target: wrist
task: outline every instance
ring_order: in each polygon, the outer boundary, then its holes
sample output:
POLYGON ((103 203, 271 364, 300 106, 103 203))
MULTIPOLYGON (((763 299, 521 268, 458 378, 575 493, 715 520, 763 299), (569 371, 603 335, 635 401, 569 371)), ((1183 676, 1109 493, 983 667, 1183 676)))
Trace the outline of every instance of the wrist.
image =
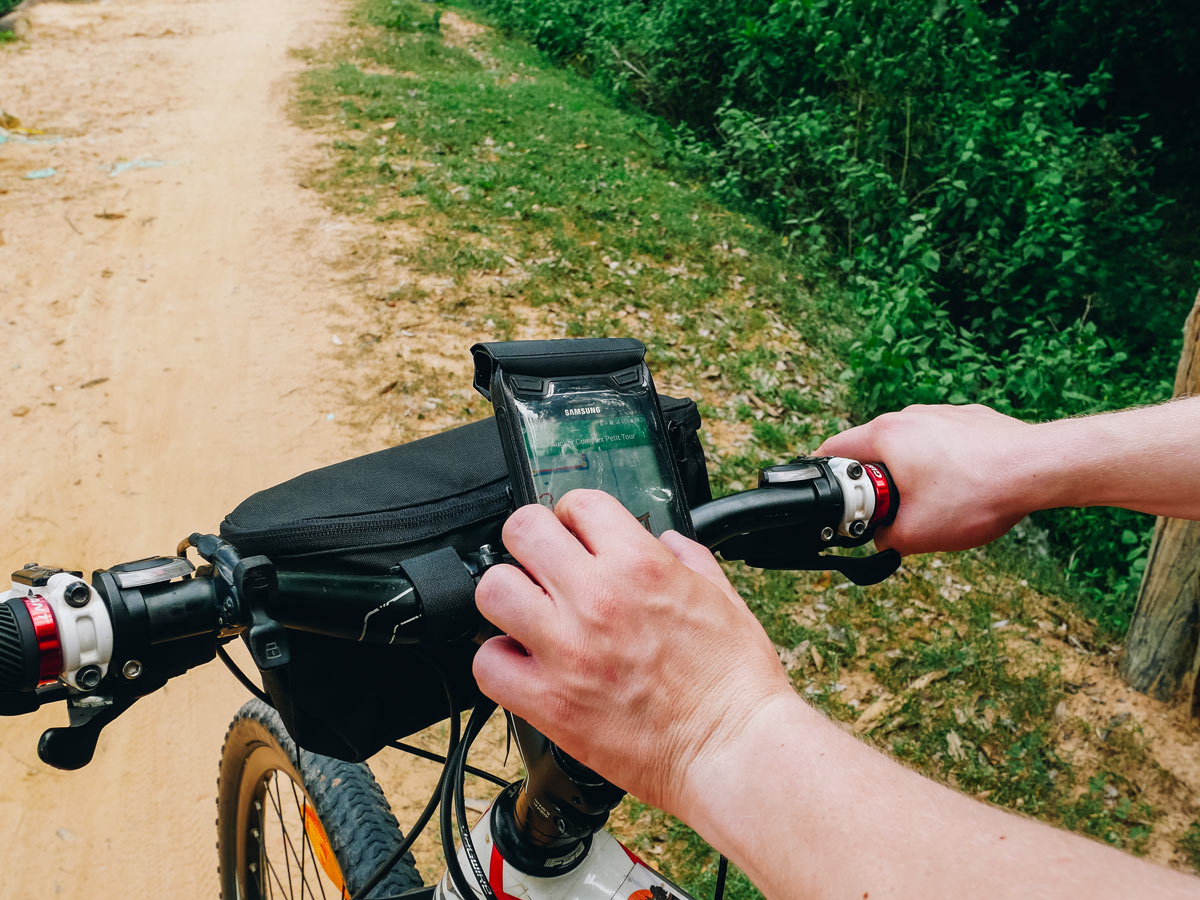
MULTIPOLYGON (((789 689, 769 697, 751 713, 729 728, 715 732, 689 766, 682 783, 677 807, 668 810, 733 859, 738 860, 738 841, 753 832, 745 826, 745 818, 754 816, 753 797, 765 788, 771 790, 773 763, 764 770, 764 762, 775 759, 775 751, 790 743, 789 756, 802 756, 802 745, 794 740, 797 734, 818 727, 832 727, 826 718, 789 689)), ((805 768, 807 760, 792 758, 792 764, 805 768)))
POLYGON ((1023 483, 1024 502, 1030 511, 1059 508, 1101 505, 1109 501, 1104 492, 1109 479, 1097 477, 1106 465, 1105 458, 1121 438, 1120 431, 1107 428, 1109 416, 1089 416, 1034 425, 1032 461, 1036 469, 1023 483))

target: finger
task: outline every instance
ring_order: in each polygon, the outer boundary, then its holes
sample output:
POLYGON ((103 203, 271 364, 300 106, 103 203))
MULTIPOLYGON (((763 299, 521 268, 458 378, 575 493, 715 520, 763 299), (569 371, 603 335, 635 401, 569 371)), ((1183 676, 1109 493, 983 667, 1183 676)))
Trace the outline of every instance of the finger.
POLYGON ((638 550, 653 548, 653 552, 659 552, 658 541, 617 499, 602 491, 578 489, 567 493, 555 506, 555 514, 565 527, 594 555, 610 553, 630 554, 638 550))
POLYGON ((502 536, 505 547, 522 565, 528 574, 540 584, 552 592, 563 586, 558 582, 592 563, 592 558, 586 547, 559 521, 554 512, 538 504, 529 504, 516 510, 503 525, 502 536))
POLYGON ((909 551, 895 545, 891 540, 893 528, 893 526, 886 526, 879 529, 875 534, 873 539, 875 544, 876 549, 882 551, 894 547, 903 555, 907 555, 909 551))
POLYGON ((688 568, 700 575, 728 594, 736 594, 719 564, 711 552, 702 545, 674 531, 666 531, 659 540, 688 568))
POLYGON ((817 456, 839 456, 858 460, 873 461, 880 459, 875 442, 875 430, 871 427, 872 423, 854 427, 829 438, 820 445, 813 454, 817 456))
POLYGON ((522 710, 527 710, 535 700, 540 690, 537 681, 539 668, 534 658, 529 655, 523 645, 509 636, 490 637, 477 651, 472 664, 473 674, 481 691, 502 707, 520 715, 522 710))
POLYGON ((477 607, 485 619, 529 648, 540 648, 547 642, 549 633, 555 622, 554 602, 540 586, 518 568, 508 565, 500 565, 491 568, 484 574, 476 588, 475 598, 477 607))

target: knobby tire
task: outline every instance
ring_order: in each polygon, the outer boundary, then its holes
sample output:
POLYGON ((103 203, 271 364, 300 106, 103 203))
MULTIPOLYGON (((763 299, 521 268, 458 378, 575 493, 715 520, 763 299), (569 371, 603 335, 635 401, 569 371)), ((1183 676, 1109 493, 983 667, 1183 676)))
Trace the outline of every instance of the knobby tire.
MULTIPOLYGON (((297 749, 274 710, 259 700, 250 700, 238 711, 227 733, 221 759, 218 783, 218 853, 222 900, 272 900, 295 897, 304 900, 332 900, 353 895, 402 842, 402 832, 369 768, 297 749), (303 825, 304 807, 310 807, 323 828, 343 879, 345 893, 340 894, 321 866, 303 825)), ((373 891, 371 896, 389 896, 423 885, 410 852, 401 859, 373 891)))

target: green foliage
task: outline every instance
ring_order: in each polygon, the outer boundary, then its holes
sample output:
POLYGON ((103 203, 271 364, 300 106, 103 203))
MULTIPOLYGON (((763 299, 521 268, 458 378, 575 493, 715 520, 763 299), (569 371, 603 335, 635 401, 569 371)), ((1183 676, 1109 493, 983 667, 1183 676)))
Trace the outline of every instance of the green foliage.
POLYGON ((535 322, 539 332, 572 335, 635 334, 648 343, 660 388, 710 399, 705 422, 734 424, 741 459, 728 461, 724 489, 746 488, 761 464, 788 458, 832 430, 830 417, 842 414, 816 397, 841 397, 830 356, 832 340, 807 322, 828 324, 807 284, 804 261, 783 248, 780 237, 743 214, 733 213, 667 159, 671 144, 657 120, 636 110, 620 110, 588 80, 552 65, 529 46, 488 33, 446 41, 433 25, 440 10, 428 3, 365 0, 357 14, 372 39, 307 73, 299 112, 337 126, 330 166, 312 180, 336 208, 368 213, 376 222, 410 222, 421 246, 386 251, 417 285, 380 293, 386 308, 428 306, 479 334, 520 334, 535 322))
POLYGON ((1131 794, 1137 794, 1137 788, 1118 775, 1110 772, 1100 772, 1089 780, 1087 792, 1063 812, 1063 822, 1067 827, 1101 839, 1112 845, 1140 854, 1144 854, 1155 812, 1147 803, 1133 801, 1131 794))
POLYGON ((1200 872, 1200 821, 1193 821, 1179 842, 1178 847, 1196 871, 1200 872))
POLYGON ((22 0, 0 0, 0 17, 6 14, 16 7, 22 0))
MULTIPOLYGON (((1164 201, 1151 190, 1151 158, 1162 143, 1133 116, 1097 117, 1113 93, 1113 74, 1083 51, 1067 60, 1065 25, 1022 56, 1014 46, 1034 21, 1083 22, 1097 2, 1075 0, 1068 14, 1041 3, 1026 17, 1012 4, 949 0, 917 4, 889 0, 665 1, 650 5, 633 0, 479 0, 505 23, 530 35, 546 52, 586 70, 622 97, 646 106, 677 124, 677 150, 727 199, 751 209, 804 253, 826 259, 861 323, 846 349, 846 372, 864 416, 914 403, 978 401, 1027 419, 1055 418, 1165 399, 1178 348, 1178 333, 1192 289, 1165 252, 1162 231, 1164 201), (1071 63, 1066 73, 1035 64, 1055 59, 1071 63)), ((1114 629, 1128 614, 1134 575, 1118 535, 1131 528, 1144 551, 1149 524, 1094 511, 1043 520, 1080 573, 1099 573, 1114 629)))

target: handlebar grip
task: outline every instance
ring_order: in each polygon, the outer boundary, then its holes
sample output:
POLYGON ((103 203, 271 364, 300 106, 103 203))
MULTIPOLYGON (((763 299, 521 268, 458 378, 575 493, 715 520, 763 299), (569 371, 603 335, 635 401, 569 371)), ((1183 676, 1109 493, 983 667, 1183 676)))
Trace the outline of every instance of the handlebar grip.
POLYGON ((830 502, 816 490, 806 491, 767 489, 758 489, 731 494, 692 509, 692 517, 698 541, 710 549, 715 548, 731 538, 760 531, 790 528, 809 530, 816 524, 818 530, 826 518, 831 521, 835 510, 830 502))
MULTIPOLYGON (((23 599, 14 597, 0 604, 0 693, 21 693, 34 691, 40 681, 43 668, 41 651, 37 630, 32 618, 32 614, 23 599)), ((52 664, 52 648, 48 648, 47 664, 52 664)), ((61 651, 57 657, 61 664, 61 651)))

